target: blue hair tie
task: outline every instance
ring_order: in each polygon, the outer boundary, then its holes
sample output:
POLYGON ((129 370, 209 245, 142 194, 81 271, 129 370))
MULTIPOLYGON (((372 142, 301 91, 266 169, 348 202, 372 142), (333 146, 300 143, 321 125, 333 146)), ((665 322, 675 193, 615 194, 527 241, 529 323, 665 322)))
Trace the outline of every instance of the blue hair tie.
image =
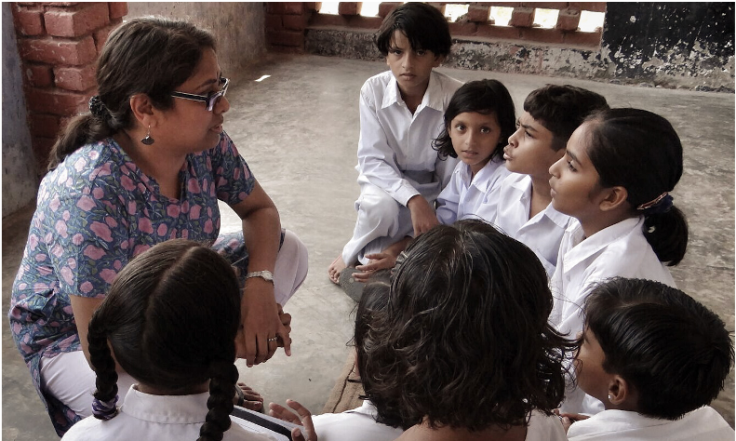
POLYGON ((114 398, 108 401, 101 401, 96 398, 94 399, 92 404, 93 414, 95 418, 102 420, 109 420, 116 416, 118 412, 116 405, 118 399, 118 394, 114 398))
POLYGON ((666 192, 664 192, 652 201, 642 204, 637 207, 637 210, 643 211, 645 215, 656 214, 660 214, 665 213, 669 211, 673 205, 673 197, 666 192))

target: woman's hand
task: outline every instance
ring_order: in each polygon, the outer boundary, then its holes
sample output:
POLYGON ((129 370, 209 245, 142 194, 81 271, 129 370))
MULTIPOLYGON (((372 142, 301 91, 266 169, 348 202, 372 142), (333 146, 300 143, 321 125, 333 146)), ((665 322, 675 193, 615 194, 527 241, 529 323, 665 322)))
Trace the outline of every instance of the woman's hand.
POLYGON ((273 283, 258 277, 253 277, 246 280, 242 304, 242 312, 244 351, 239 351, 238 356, 245 359, 248 367, 265 362, 273 356, 279 346, 283 346, 287 356, 291 355, 290 348, 291 340, 289 335, 291 318, 290 314, 285 314, 280 306, 275 302, 273 290, 273 283))
POLYGON ((433 227, 439 224, 436 214, 425 198, 421 195, 414 196, 408 201, 407 206, 411 213, 412 224, 416 238, 433 227))
POLYGON ((270 403, 269 407, 270 409, 269 413, 271 416, 296 425, 302 426, 302 428, 294 428, 291 433, 294 441, 317 441, 317 435, 313 425, 311 412, 299 403, 293 400, 287 400, 287 405, 296 411, 298 415, 296 415, 284 407, 274 403, 270 403), (306 432, 307 436, 305 440, 303 432, 306 432))

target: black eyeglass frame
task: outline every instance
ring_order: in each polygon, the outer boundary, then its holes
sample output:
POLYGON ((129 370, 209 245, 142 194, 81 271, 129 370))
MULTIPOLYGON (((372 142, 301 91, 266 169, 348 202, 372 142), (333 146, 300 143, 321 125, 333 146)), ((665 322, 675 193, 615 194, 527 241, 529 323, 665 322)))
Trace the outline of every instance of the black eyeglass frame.
POLYGON ((223 77, 219 80, 224 81, 224 85, 221 90, 216 92, 212 92, 207 95, 201 95, 175 91, 171 93, 172 97, 195 101, 205 102, 207 111, 212 111, 219 98, 224 97, 227 91, 229 85, 230 79, 223 77))

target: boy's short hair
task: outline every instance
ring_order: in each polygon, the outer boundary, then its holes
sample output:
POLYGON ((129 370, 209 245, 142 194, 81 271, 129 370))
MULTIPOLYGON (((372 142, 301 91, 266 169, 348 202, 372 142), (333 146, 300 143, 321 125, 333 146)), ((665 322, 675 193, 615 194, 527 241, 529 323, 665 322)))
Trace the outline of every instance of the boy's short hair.
POLYGON ((397 7, 386 17, 374 38, 375 44, 383 56, 387 56, 395 30, 401 30, 410 42, 413 50, 428 50, 439 56, 445 56, 449 54, 452 43, 447 19, 438 9, 425 3, 409 2, 397 7))
POLYGON ((527 112, 553 134, 552 148, 556 151, 566 147, 567 141, 578 126, 582 124, 585 118, 594 111, 609 108, 605 98, 600 94, 574 86, 566 85, 548 85, 531 92, 525 100, 523 108, 527 112))
POLYGON ((596 337, 605 355, 602 366, 606 372, 619 375, 638 391, 637 413, 656 418, 674 420, 687 413, 710 403, 721 391, 734 360, 734 347, 724 323, 717 315, 678 289, 650 280, 615 278, 598 285, 585 301, 586 326, 596 337))

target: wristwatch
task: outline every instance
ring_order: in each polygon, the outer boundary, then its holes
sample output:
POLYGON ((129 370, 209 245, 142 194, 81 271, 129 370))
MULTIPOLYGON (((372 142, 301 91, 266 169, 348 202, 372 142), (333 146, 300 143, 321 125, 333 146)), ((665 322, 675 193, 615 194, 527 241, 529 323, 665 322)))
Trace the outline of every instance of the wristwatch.
POLYGON ((263 279, 272 283, 274 283, 274 280, 273 275, 270 271, 266 270, 261 270, 263 271, 259 271, 251 272, 247 273, 245 277, 246 279, 254 277, 259 277, 263 279))

